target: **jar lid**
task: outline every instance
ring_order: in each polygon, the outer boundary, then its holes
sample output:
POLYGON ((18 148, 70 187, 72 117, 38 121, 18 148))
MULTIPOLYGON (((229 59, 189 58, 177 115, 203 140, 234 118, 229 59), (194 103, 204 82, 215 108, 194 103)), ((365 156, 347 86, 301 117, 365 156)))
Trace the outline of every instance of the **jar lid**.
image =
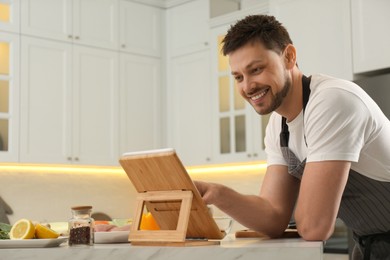
POLYGON ((85 210, 92 209, 92 206, 75 206, 70 208, 73 210, 85 210))

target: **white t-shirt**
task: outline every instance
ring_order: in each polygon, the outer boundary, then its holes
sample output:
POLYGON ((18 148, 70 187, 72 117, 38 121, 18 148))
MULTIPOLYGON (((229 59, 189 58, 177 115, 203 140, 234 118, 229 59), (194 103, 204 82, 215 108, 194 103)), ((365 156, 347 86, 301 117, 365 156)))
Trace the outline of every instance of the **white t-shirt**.
MULTIPOLYGON (((292 121, 287 123, 290 131, 289 147, 301 161, 307 158, 307 162, 334 160, 343 160, 352 162, 351 168, 356 171, 370 178, 381 181, 390 181, 390 122, 377 105, 361 88, 352 82, 334 78, 324 75, 318 74, 312 76, 310 86, 311 91, 309 100, 304 113, 302 112, 292 121), (304 135, 308 143, 306 147, 304 135)), ((281 130, 281 116, 275 112, 271 116, 266 131, 265 141, 268 165, 287 165, 281 152, 279 135, 281 130)))

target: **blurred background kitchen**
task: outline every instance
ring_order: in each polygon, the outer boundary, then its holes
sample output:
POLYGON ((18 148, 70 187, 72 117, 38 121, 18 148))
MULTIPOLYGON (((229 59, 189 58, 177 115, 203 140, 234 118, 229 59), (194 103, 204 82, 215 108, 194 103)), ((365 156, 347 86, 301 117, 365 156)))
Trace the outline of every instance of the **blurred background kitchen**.
MULTIPOLYGON (((230 24, 247 15, 261 13, 274 15, 287 27, 298 50, 298 63, 304 74, 322 73, 358 82, 378 103, 389 118, 390 108, 386 99, 390 93, 390 50, 387 45, 390 40, 386 25, 390 24, 390 2, 384 0, 141 0, 0 0, 0 198, 0 213, 11 222, 26 217, 40 221, 66 221, 70 216, 70 207, 77 204, 93 205, 94 211, 105 212, 115 219, 132 217, 135 192, 130 182, 118 164, 118 159, 123 152, 174 147, 193 178, 223 183, 244 193, 257 194, 265 171, 264 131, 269 117, 257 115, 241 98, 236 91, 226 58, 220 54, 220 43, 230 24)), ((327 244, 326 251, 348 254, 348 233, 343 223, 338 223, 334 236, 327 244)), ((242 227, 235 223, 236 230, 242 227)))

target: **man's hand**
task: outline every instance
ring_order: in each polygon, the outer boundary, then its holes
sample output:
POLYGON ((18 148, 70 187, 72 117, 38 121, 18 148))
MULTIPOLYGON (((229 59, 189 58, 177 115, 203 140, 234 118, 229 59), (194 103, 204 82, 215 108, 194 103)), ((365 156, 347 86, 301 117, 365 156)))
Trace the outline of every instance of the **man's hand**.
POLYGON ((210 183, 199 181, 194 181, 194 183, 199 192, 202 197, 202 198, 207 205, 211 204, 215 204, 217 201, 219 196, 220 190, 223 186, 219 184, 214 183, 210 183))

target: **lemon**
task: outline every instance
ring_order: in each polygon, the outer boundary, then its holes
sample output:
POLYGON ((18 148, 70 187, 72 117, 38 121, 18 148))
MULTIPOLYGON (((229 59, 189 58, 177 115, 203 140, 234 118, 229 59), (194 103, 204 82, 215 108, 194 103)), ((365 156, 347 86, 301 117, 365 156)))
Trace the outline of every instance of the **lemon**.
POLYGON ((9 233, 9 235, 10 239, 14 240, 19 239, 30 239, 34 238, 35 233, 35 229, 34 225, 30 220, 26 219, 20 219, 13 225, 9 233))
POLYGON ((59 233, 58 233, 50 228, 39 223, 35 225, 35 237, 39 239, 54 239, 59 237, 59 233))

